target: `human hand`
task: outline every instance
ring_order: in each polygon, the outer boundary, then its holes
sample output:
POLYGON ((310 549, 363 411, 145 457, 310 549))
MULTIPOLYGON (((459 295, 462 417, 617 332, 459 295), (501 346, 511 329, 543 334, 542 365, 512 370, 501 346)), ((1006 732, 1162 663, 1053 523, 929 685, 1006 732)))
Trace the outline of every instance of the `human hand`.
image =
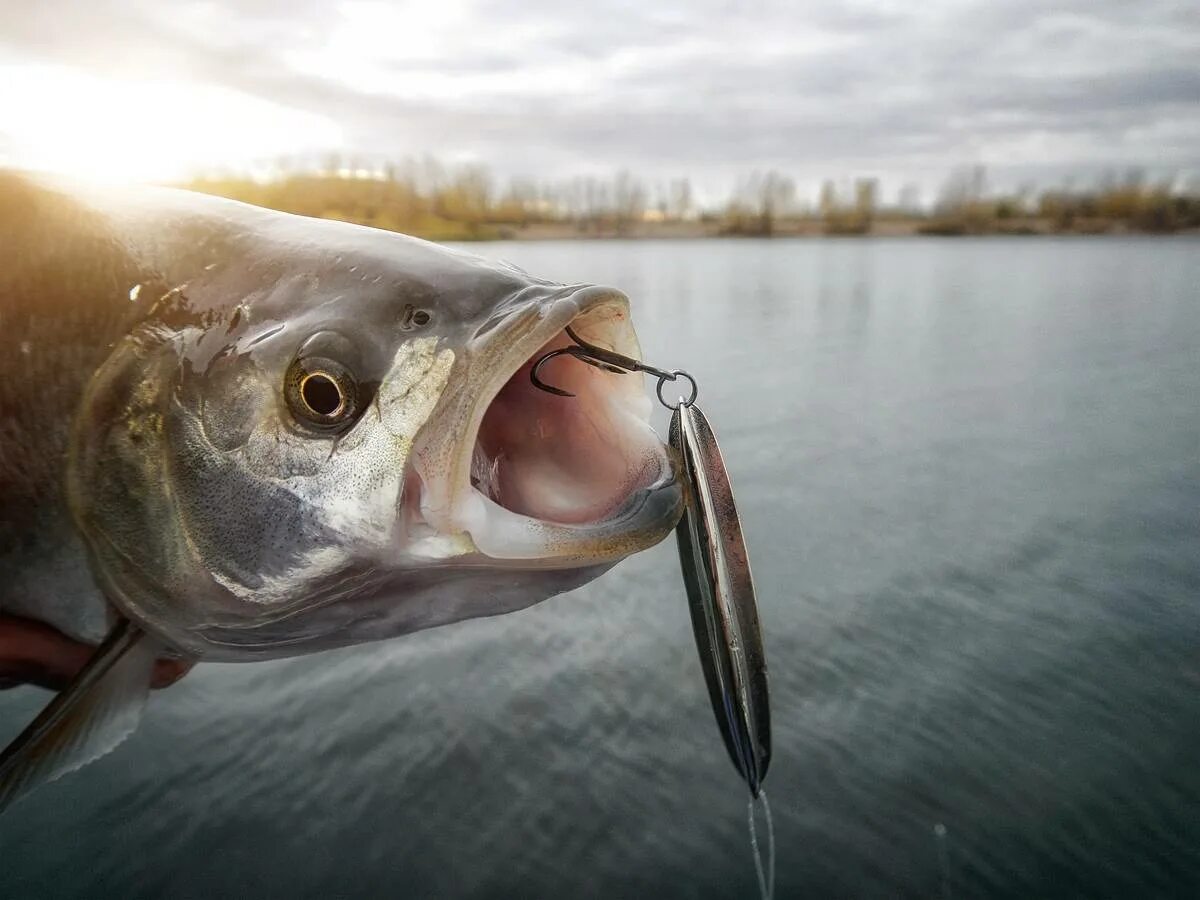
MULTIPOLYGON (((0 689, 15 687, 22 684, 32 684, 59 691, 69 684, 94 653, 95 647, 72 639, 46 624, 22 617, 0 613, 0 689)), ((195 663, 176 659, 158 659, 153 670, 151 687, 157 689, 169 686, 184 676, 195 663)))

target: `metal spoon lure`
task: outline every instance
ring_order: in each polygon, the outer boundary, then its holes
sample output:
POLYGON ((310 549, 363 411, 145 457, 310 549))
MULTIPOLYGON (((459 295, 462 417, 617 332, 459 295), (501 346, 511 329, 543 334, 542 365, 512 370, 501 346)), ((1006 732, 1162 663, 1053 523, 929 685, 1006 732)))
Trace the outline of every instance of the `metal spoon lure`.
POLYGON ((750 567, 739 518, 723 458, 708 420, 695 404, 698 390, 695 380, 685 372, 662 370, 586 342, 568 328, 567 333, 576 345, 547 353, 534 365, 530 376, 535 386, 561 396, 573 396, 544 382, 539 376, 544 364, 556 356, 567 355, 612 373, 646 371, 658 377, 657 395, 662 404, 673 411, 668 441, 679 457, 686 496, 685 511, 676 531, 681 568, 689 604, 696 643, 717 724, 730 757, 754 798, 758 798, 771 758, 769 698, 766 663, 750 567), (689 381, 690 393, 673 403, 664 396, 664 386, 681 378, 689 381))
POLYGON ((715 716, 732 763, 748 784, 752 796, 757 798, 769 764, 771 753, 769 701, 766 664, 751 572, 740 522, 722 455, 706 416, 692 403, 681 402, 673 412, 668 443, 680 453, 689 496, 683 517, 676 530, 682 574, 686 586, 695 637, 715 716))

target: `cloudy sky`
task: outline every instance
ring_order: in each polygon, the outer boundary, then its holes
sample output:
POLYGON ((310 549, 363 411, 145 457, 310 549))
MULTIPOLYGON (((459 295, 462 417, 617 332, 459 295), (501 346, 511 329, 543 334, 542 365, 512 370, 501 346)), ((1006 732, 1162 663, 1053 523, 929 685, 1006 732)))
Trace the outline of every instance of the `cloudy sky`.
POLYGON ((1200 172, 1200 1, 1145 0, 853 2, 581 0, 439 0, 429 3, 305 0, 89 0, 85 2, 0 1, 0 161, 112 177, 174 178, 200 167, 248 168, 278 155, 312 156, 334 151, 375 159, 429 153, 447 162, 484 161, 501 177, 516 174, 555 177, 629 168, 650 178, 690 175, 703 193, 717 197, 742 173, 774 166, 810 191, 825 177, 880 176, 888 195, 910 180, 931 192, 955 165, 985 164, 992 184, 1046 183, 1137 165, 1154 174, 1200 172))

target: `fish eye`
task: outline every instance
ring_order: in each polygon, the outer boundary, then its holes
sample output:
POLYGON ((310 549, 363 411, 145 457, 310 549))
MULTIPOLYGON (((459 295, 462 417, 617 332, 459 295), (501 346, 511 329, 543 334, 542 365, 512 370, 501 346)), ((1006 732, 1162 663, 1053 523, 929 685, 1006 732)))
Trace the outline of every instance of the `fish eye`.
POLYGON ((336 416, 345 402, 337 382, 323 372, 315 372, 304 376, 300 388, 301 397, 307 409, 323 417, 336 416))
POLYGON ((327 429, 346 425, 354 419, 358 411, 358 385, 349 369, 337 361, 319 357, 309 357, 295 360, 289 370, 285 384, 285 396, 290 409, 296 419, 306 425, 327 429))

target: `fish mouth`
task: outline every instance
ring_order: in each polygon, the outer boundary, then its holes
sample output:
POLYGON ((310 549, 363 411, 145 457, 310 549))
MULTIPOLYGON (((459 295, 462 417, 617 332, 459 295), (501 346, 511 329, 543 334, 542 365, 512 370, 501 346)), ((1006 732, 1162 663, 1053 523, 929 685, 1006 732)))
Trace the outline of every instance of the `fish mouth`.
POLYGON ((545 354, 573 343, 565 331, 568 326, 583 340, 635 358, 641 353, 630 319, 628 297, 613 289, 587 286, 569 289, 549 298, 531 302, 481 326, 463 350, 445 397, 414 445, 412 477, 405 487, 420 489, 420 519, 442 538, 465 537, 484 563, 503 560, 522 567, 578 567, 612 562, 655 544, 671 531, 682 512, 682 494, 670 456, 649 423, 651 404, 642 375, 609 373, 564 355, 543 368, 539 376, 574 395, 566 398, 536 388, 529 373, 545 354))

